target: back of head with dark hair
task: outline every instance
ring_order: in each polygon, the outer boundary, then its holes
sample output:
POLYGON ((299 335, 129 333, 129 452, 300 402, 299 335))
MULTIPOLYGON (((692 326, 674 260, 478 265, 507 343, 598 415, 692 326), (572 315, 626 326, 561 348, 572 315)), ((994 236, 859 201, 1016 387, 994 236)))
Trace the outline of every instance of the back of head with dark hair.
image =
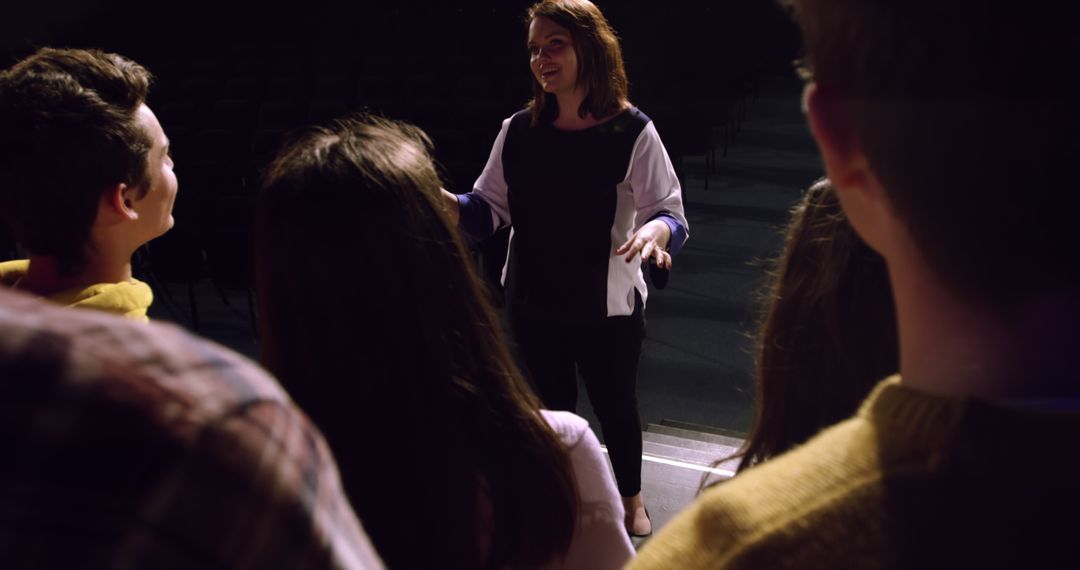
POLYGON ((1069 3, 1029 8, 1006 3, 990 3, 967 0, 792 0, 807 45, 806 70, 819 86, 834 91, 845 103, 870 164, 930 265, 944 283, 987 306, 1006 310, 1034 296, 1080 285, 1080 238, 1072 228, 1080 200, 1073 166, 1080 155, 1080 111, 1075 102, 1080 92, 1073 77, 1080 52, 1076 7, 1069 3))
POLYGON ((145 68, 119 55, 90 50, 44 48, 0 74, 0 215, 12 228, 21 244, 32 254, 53 256, 64 274, 82 270, 92 227, 103 191, 121 182, 146 191, 148 180, 147 155, 153 143, 136 122, 136 111, 145 101, 152 76, 145 68))
POLYGON ((764 304, 756 345, 756 396, 754 420, 741 454, 740 470, 766 460, 804 442, 820 430, 852 415, 877 382, 899 370, 897 323, 885 261, 858 237, 845 217, 832 185, 824 179, 810 188, 793 213, 782 254, 777 261, 764 304))
MULTIPOLYGON (((535 4, 527 10, 526 27, 536 17, 546 17, 570 32, 579 67, 577 81, 587 89, 587 93, 578 110, 579 116, 584 117, 589 114, 598 119, 610 116, 622 110, 628 99, 628 82, 618 37, 598 7, 588 0, 544 0, 535 4)), ((534 76, 532 82, 533 97, 529 104, 532 114, 532 124, 536 125, 542 116, 546 116, 557 109, 557 102, 554 95, 545 92, 534 76)))
POLYGON ((262 332, 261 359, 323 430, 339 461, 346 490, 382 558, 393 568, 475 567, 536 567, 567 550, 574 529, 576 494, 566 452, 538 413, 539 403, 513 365, 498 325, 463 243, 444 212, 427 137, 415 127, 372 117, 358 117, 306 132, 286 146, 269 168, 260 198, 257 241, 257 273, 262 332), (488 553, 481 552, 481 537, 490 538, 488 553), (484 503, 491 506, 490 516, 481 513, 484 503))

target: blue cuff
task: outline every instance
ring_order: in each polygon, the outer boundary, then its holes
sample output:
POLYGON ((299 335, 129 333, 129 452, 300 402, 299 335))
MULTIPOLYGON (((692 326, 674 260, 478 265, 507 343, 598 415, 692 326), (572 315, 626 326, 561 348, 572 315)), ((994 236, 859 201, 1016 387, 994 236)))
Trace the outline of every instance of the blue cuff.
POLYGON ((491 208, 484 199, 472 192, 465 194, 457 195, 460 213, 459 222, 459 228, 471 241, 476 242, 483 241, 492 235, 496 228, 493 227, 491 208))
POLYGON ((673 216, 667 212, 660 212, 649 221, 658 220, 662 220, 668 225, 671 232, 671 237, 667 248, 669 253, 674 256, 679 252, 685 243, 688 237, 688 233, 685 227, 673 216))

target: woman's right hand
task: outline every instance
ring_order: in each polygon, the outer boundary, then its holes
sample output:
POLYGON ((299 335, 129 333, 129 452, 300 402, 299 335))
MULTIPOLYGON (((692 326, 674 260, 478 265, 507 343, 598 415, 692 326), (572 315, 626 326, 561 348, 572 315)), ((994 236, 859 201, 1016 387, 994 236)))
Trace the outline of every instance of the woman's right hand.
POLYGON ((457 226, 460 218, 460 206, 456 195, 443 188, 440 188, 440 192, 445 205, 446 210, 454 226, 457 226))

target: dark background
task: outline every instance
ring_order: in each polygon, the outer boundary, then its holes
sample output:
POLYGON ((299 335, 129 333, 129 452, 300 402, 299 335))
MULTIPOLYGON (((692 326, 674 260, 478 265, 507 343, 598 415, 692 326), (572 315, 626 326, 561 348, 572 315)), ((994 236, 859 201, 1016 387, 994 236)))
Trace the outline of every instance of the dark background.
MULTIPOLYGON (((129 0, 98 0, 91 2, 25 2, 9 7, 0 22, 0 66, 6 67, 42 46, 99 48, 123 54, 148 67, 156 78, 149 101, 172 143, 180 189, 175 209, 176 227, 137 254, 135 273, 156 288, 155 317, 171 318, 210 338, 252 355, 252 326, 241 326, 242 338, 230 340, 199 296, 198 288, 212 282, 224 301, 232 290, 244 292, 231 315, 255 317, 251 297, 251 220, 262 168, 290 131, 362 108, 416 123, 432 136, 448 189, 466 192, 482 169, 502 120, 524 106, 531 93, 524 13, 532 1, 492 0, 473 2, 295 2, 285 6, 228 1, 142 3, 129 0)), ((643 416, 648 420, 680 416, 741 431, 749 420, 748 354, 741 348, 716 350, 715 346, 744 346, 750 287, 758 273, 744 269, 746 256, 773 249, 777 240, 737 228, 748 219, 782 223, 790 199, 814 178, 802 167, 785 176, 774 150, 792 140, 798 149, 808 148, 800 117, 768 122, 769 105, 757 102, 759 132, 742 134, 742 159, 710 166, 709 159, 726 150, 764 80, 792 76, 791 63, 798 51, 797 31, 775 0, 727 0, 708 3, 673 1, 632 2, 608 0, 599 5, 621 38, 632 100, 653 118, 682 180, 694 237, 670 289, 650 302, 650 338, 641 374, 643 416), (706 368, 683 369, 664 352, 667 340, 716 360, 706 368), (713 315, 727 337, 708 327, 680 324, 683 315, 713 315), (737 205, 741 195, 766 197, 776 187, 777 203, 737 205), (689 301, 670 290, 684 286, 694 291, 689 301), (712 275, 732 265, 738 275, 712 275)), ((493 239, 477 250, 483 271, 494 285, 504 257, 504 240, 493 239)), ((787 83, 775 108, 797 110, 797 95, 787 83)), ((4 259, 17 254, 0 238, 4 259)))
MULTIPOLYGON (((287 6, 234 1, 158 2, 153 4, 128 0, 98 0, 90 2, 22 2, 0 21, 0 63, 6 66, 40 46, 95 47, 124 54, 147 66, 157 77, 150 101, 173 140, 177 158, 205 159, 186 139, 212 127, 231 129, 243 140, 230 152, 234 163, 263 160, 274 145, 266 130, 280 131, 363 107, 417 123, 435 137, 451 186, 467 189, 487 154, 500 120, 523 106, 529 95, 524 13, 531 2, 516 0, 468 2, 290 2, 287 6), (263 109, 266 102, 293 102, 297 107, 279 114, 263 109)), ((657 120, 676 114, 665 126, 665 141, 674 155, 693 145, 707 123, 722 121, 730 106, 752 88, 757 75, 788 66, 794 52, 795 31, 773 0, 730 0, 703 4, 674 1, 629 2, 613 0, 600 5, 622 39, 632 99, 657 120)))

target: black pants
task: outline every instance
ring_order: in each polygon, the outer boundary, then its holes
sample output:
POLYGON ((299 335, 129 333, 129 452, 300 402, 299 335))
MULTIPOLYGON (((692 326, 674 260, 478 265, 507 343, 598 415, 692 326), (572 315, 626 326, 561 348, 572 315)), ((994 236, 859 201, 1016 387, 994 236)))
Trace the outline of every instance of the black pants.
POLYGON ((620 493, 625 498, 640 493, 641 476, 642 434, 636 394, 637 371, 645 333, 645 324, 640 296, 632 315, 603 318, 592 322, 571 322, 510 310, 511 326, 522 354, 527 373, 547 409, 576 412, 577 396, 577 372, 581 375, 606 443, 620 493))

